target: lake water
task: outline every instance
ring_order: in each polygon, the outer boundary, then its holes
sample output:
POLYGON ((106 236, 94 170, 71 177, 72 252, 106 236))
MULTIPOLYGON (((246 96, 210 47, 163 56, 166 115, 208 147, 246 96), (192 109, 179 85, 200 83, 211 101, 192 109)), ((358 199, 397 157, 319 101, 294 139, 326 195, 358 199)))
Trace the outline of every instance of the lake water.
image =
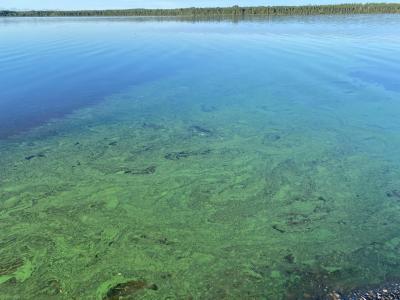
POLYGON ((342 293, 399 281, 400 272, 400 16, 361 16, 285 17, 236 20, 180 20, 168 18, 0 18, 0 293, 2 299, 206 299, 305 299, 324 298, 331 290, 342 293))

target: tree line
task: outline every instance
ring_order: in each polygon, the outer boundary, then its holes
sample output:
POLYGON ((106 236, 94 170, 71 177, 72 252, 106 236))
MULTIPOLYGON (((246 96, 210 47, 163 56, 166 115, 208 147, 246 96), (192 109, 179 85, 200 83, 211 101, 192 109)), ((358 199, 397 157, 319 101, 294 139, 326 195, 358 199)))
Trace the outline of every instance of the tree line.
POLYGON ((240 16, 263 15, 269 16, 294 15, 313 15, 336 14, 385 14, 400 13, 400 3, 368 3, 366 4, 350 4, 328 5, 285 6, 273 6, 241 7, 237 6, 229 7, 197 8, 163 9, 133 9, 111 10, 82 10, 64 11, 54 10, 32 11, 8 11, 6 10, 0 11, 0 16, 19 17, 45 17, 94 16, 201 16, 240 16))

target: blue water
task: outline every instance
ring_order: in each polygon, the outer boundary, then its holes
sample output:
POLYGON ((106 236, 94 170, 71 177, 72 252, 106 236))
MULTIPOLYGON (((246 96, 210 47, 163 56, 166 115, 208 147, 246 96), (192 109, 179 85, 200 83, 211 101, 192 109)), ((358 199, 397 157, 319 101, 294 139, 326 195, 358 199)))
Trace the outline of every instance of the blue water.
POLYGON ((255 81, 265 80, 265 84, 293 84, 290 77, 304 80, 304 89, 308 86, 307 77, 313 81, 317 76, 329 83, 331 88, 343 89, 346 81, 357 80, 361 83, 377 85, 392 91, 399 91, 399 73, 397 16, 328 16, 324 17, 280 18, 247 20, 236 23, 230 21, 198 22, 137 18, 81 18, 21 19, 9 18, 0 20, 1 43, 0 48, 0 115, 0 137, 6 137, 38 125, 53 117, 59 117, 80 107, 96 103, 106 96, 124 89, 129 86, 169 76, 182 69, 200 70, 211 66, 211 71, 232 72, 231 69, 256 66, 253 74, 255 81))
POLYGON ((134 296, 145 299, 297 299, 324 298, 331 290, 344 294, 400 281, 400 116, 400 15, 344 16, 254 18, 239 20, 195 20, 167 18, 0 18, 0 223, 5 229, 0 232, 0 293, 11 299, 66 299, 83 297, 87 299, 127 299, 134 296))

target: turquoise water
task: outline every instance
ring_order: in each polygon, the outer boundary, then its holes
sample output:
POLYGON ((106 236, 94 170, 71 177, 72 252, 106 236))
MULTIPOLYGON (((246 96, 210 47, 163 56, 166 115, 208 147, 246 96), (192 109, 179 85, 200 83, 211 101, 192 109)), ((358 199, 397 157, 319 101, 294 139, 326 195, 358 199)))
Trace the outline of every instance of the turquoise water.
POLYGON ((4 299, 304 299, 324 298, 331 290, 343 293, 400 280, 400 117, 400 16, 368 16, 285 17, 236 20, 182 20, 167 18, 0 18, 0 293, 4 299))

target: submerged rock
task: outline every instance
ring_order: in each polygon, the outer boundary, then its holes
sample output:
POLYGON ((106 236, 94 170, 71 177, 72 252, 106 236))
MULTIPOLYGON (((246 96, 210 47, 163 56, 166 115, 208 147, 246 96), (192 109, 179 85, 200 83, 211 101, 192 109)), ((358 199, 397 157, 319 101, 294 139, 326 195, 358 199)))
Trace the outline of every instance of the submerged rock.
POLYGON ((8 275, 12 274, 18 270, 24 263, 23 259, 19 258, 14 258, 16 259, 4 260, 0 260, 0 276, 4 275, 8 275))
POLYGON ((148 284, 146 281, 142 280, 132 280, 127 282, 118 284, 109 289, 106 295, 103 299, 106 300, 115 300, 126 299, 129 297, 142 290, 148 289, 153 290, 158 290, 158 286, 155 284, 148 284))
POLYGON ((185 158, 190 156, 190 153, 185 151, 181 151, 179 152, 175 152, 169 153, 165 155, 165 158, 169 160, 178 160, 182 158, 185 158))
POLYGON ((212 112, 217 110, 217 108, 215 106, 211 105, 203 104, 202 106, 201 104, 201 109, 202 111, 207 113, 212 112))
POLYGON ((54 279, 47 281, 41 292, 42 294, 50 296, 55 296, 59 294, 63 293, 63 289, 62 285, 59 280, 55 279, 54 279))
POLYGON ((143 169, 130 169, 124 170, 124 174, 139 175, 145 175, 154 174, 156 171, 156 166, 153 166, 153 165, 143 169))
POLYGON ((212 131, 209 129, 201 126, 195 125, 193 125, 189 127, 189 131, 194 135, 204 136, 208 136, 212 135, 212 131))
POLYGON ((268 144, 274 142, 275 142, 281 139, 281 135, 278 134, 278 133, 272 132, 274 133, 268 133, 264 135, 263 142, 264 144, 268 144))
POLYGON ((279 228, 278 225, 273 225, 272 228, 277 231, 281 233, 285 233, 285 230, 279 228))
POLYGON ((393 198, 399 198, 400 200, 400 190, 392 190, 387 192, 386 193, 387 197, 391 198, 395 197, 393 198))
POLYGON ((284 260, 290 264, 293 264, 295 260, 295 259, 292 253, 287 254, 289 255, 284 256, 284 260))
POLYGON ((327 300, 396 300, 400 299, 400 283, 389 283, 391 284, 384 285, 378 288, 372 289, 354 291, 347 295, 344 295, 336 291, 333 291, 327 295, 327 300))
POLYGON ((161 125, 153 123, 143 122, 141 126, 143 126, 141 127, 145 129, 149 129, 158 130, 165 129, 165 127, 161 125))
POLYGON ((42 153, 37 154, 28 156, 25 157, 25 160, 30 160, 34 158, 43 158, 46 156, 42 153))
POLYGON ((205 149, 207 150, 193 151, 188 151, 172 152, 165 155, 165 159, 172 160, 179 160, 183 158, 187 158, 191 156, 205 155, 210 153, 212 151, 209 149, 205 149))

